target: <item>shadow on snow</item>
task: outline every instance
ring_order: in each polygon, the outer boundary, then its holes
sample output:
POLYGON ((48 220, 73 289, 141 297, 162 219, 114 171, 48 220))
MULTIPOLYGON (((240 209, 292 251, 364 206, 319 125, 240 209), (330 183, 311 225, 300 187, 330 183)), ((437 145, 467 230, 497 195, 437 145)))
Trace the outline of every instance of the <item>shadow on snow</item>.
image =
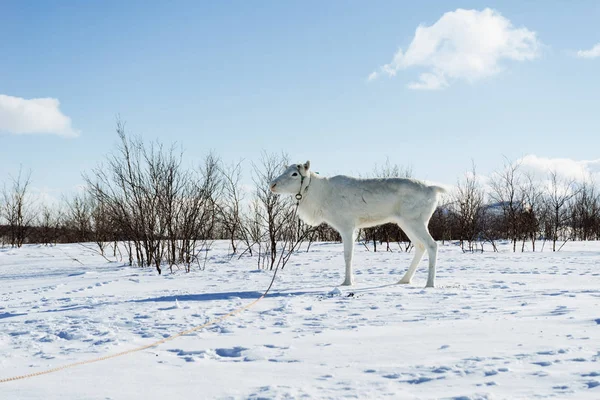
MULTIPOLYGON (((259 291, 230 291, 230 292, 172 295, 134 300, 129 301, 134 303, 157 302, 175 302, 176 300, 180 302, 191 301, 204 302, 202 301, 236 300, 242 299, 251 300, 259 298, 264 293, 259 291)), ((305 290, 270 292, 265 298, 272 298, 291 297, 307 295, 322 296, 324 291, 312 288, 314 290, 305 290)), ((348 292, 359 293, 363 293, 379 289, 394 287, 399 286, 396 284, 387 284, 375 286, 359 288, 351 288, 347 289, 348 292)))
MULTIPOLYGON (((131 300, 131 302, 139 303, 140 302, 175 302, 176 300, 180 302, 191 301, 206 301, 227 300, 250 299, 257 299, 264 293, 257 291, 233 291, 231 292, 196 294, 173 295, 135 300, 131 300)), ((270 293, 265 297, 269 298, 288 297, 299 296, 309 294, 317 294, 316 292, 304 291, 299 291, 297 292, 274 292, 270 293)))

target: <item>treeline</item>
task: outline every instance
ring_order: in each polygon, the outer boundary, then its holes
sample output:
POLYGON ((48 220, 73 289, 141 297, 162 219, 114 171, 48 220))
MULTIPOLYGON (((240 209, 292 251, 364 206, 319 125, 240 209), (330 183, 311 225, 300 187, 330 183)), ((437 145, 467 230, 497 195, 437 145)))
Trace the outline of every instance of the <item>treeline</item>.
MULTIPOLYGON (((21 172, 4 187, 0 200, 0 245, 18 247, 26 243, 50 244, 79 242, 94 243, 94 247, 100 254, 126 260, 130 265, 152 266, 160 273, 164 267, 201 265, 212 240, 228 240, 232 255, 255 257, 260 268, 272 268, 281 258, 283 242, 293 243, 303 238, 308 246, 315 241, 340 241, 339 235, 326 225, 310 229, 294 217, 295 202, 287 196, 275 196, 269 189, 269 184, 290 160, 284 155, 263 154, 258 163, 225 165, 215 154, 208 154, 198 166, 185 168, 181 151, 158 143, 144 143, 141 139, 126 134, 124 124, 118 121, 117 132, 120 141, 114 153, 95 169, 84 174, 85 190, 55 207, 35 204, 30 195, 31 175, 21 172), (243 168, 250 169, 254 185, 251 189, 242 184, 243 168)), ((600 198, 595 183, 561 179, 556 171, 549 171, 547 179, 536 180, 517 163, 508 162, 487 182, 482 182, 476 175, 475 167, 449 191, 431 219, 429 226, 434 239, 457 241, 464 251, 482 251, 485 245, 496 251, 498 240, 511 240, 513 251, 539 251, 539 241, 549 242, 551 250, 556 251, 568 240, 597 240, 600 236, 600 198)), ((411 243, 394 223, 360 231, 359 238, 370 250, 408 251, 411 243)), ((410 177, 413 171, 386 163, 368 175, 382 177, 410 177)))
MULTIPOLYGON (((600 193, 591 177, 582 182, 561 177, 557 170, 548 170, 546 176, 540 177, 527 172, 520 163, 507 161, 503 167, 484 182, 477 176, 475 166, 448 192, 430 220, 429 229, 434 239, 444 241, 457 241, 464 251, 483 251, 486 246, 496 252, 500 240, 510 240, 513 251, 540 251, 547 242, 550 250, 557 251, 569 240, 600 240, 600 193)), ((377 245, 385 246, 385 250, 407 250, 410 246, 407 237, 395 224, 387 224, 379 227, 365 229, 363 236, 368 242, 370 248, 377 250, 377 245)), ((381 177, 411 177, 411 170, 402 170, 388 163, 381 169, 376 170, 374 175, 381 177)))
POLYGON ((536 177, 526 172, 520 163, 507 162, 499 172, 494 173, 485 186, 478 178, 474 168, 459 182, 445 205, 436 212, 431 228, 439 238, 459 240, 464 250, 473 251, 485 243, 489 243, 495 251, 497 240, 510 240, 513 251, 540 250, 535 246, 541 241, 543 246, 548 242, 552 251, 558 251, 568 240, 598 240, 600 236, 600 194, 592 178, 579 182, 574 179, 562 178, 557 170, 550 170, 545 177, 536 177))
POLYGON ((160 273, 164 267, 201 265, 212 240, 225 239, 230 243, 231 254, 255 256, 260 268, 273 268, 281 255, 281 240, 286 239, 291 245, 300 238, 310 241, 338 240, 337 233, 325 226, 312 230, 293 217, 294 209, 290 199, 274 195, 269 189, 269 184, 288 162, 286 156, 263 154, 258 163, 250 165, 254 188, 249 191, 242 183, 242 162, 226 166, 214 153, 206 156, 200 165, 188 168, 183 165, 182 152, 173 147, 168 148, 159 143, 145 143, 139 138, 126 134, 124 124, 118 121, 117 130, 119 144, 113 154, 95 169, 84 174, 85 190, 71 199, 65 199, 56 207, 35 204, 30 196, 31 174, 20 173, 2 193, 0 200, 0 245, 18 247, 26 243, 48 245, 77 242, 94 243, 94 249, 102 255, 126 260, 131 265, 152 266, 160 273))

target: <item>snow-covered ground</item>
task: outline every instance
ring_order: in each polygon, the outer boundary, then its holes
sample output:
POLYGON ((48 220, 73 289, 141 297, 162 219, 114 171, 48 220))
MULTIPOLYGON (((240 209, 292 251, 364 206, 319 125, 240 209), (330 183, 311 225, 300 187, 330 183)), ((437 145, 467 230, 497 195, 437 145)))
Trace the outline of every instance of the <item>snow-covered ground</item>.
MULTIPOLYGON (((278 276, 271 294, 248 310, 211 327, 140 352, 18 381, 0 383, 0 399, 137 399, 272 398, 519 399, 549 398, 600 399, 600 243, 568 243, 560 252, 510 253, 507 246, 499 253, 464 254, 455 245, 440 246, 437 289, 423 289, 426 278, 425 261, 417 273, 414 285, 396 285, 413 255, 400 252, 371 252, 357 245, 355 258, 357 285, 351 288, 336 287, 343 279, 342 247, 338 244, 315 244, 308 253, 296 253, 278 276)), ((121 352, 194 327, 259 298, 271 279, 271 272, 255 270, 255 259, 228 258, 226 242, 215 244, 205 270, 158 275, 151 269, 132 268, 109 262, 78 245, 60 245, 56 247, 27 246, 21 249, 0 248, 0 379, 121 352)))

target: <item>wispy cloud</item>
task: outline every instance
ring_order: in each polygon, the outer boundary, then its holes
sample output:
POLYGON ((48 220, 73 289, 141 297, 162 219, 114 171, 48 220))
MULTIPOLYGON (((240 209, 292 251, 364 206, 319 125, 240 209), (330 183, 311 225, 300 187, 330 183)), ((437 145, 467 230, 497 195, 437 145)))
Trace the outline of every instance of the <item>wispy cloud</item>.
POLYGON ((525 156, 518 161, 525 170, 539 177, 547 177, 550 171, 554 171, 559 176, 567 180, 574 180, 580 182, 593 178, 596 182, 600 182, 600 159, 594 160, 576 160, 564 158, 547 158, 531 154, 525 156))
POLYGON ((60 110, 60 103, 57 99, 51 98, 43 98, 27 99, 0 94, 0 132, 4 132, 12 134, 53 134, 68 137, 74 137, 79 135, 79 132, 73 129, 71 125, 71 119, 63 114, 60 110))
POLYGON ((489 8, 482 11, 460 9, 446 13, 436 22, 430 26, 419 25, 406 52, 399 48, 390 64, 385 64, 369 75, 368 80, 371 81, 383 75, 394 76, 400 71, 410 68, 425 68, 428 72, 421 73, 418 81, 409 83, 408 87, 412 89, 442 89, 449 86, 452 81, 461 80, 472 82, 494 75, 502 71, 501 60, 527 61, 538 57, 541 44, 538 39, 536 33, 525 28, 514 28, 512 23, 498 12, 489 8))
POLYGON ((580 50, 576 52, 577 57, 590 59, 600 57, 600 43, 598 43, 592 48, 588 50, 580 50))

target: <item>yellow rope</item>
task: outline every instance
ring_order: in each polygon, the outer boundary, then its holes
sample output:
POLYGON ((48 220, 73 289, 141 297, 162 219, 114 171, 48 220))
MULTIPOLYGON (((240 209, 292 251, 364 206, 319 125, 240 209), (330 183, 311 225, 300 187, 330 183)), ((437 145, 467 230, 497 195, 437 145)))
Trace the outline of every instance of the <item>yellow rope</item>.
POLYGON ((44 375, 63 370, 77 366, 93 363, 118 357, 128 354, 140 351, 157 346, 161 344, 175 339, 182 336, 202 329, 222 321, 251 307, 264 298, 270 289, 275 277, 275 273, 271 284, 267 290, 258 298, 245 306, 232 311, 227 314, 215 319, 209 321, 199 326, 180 332, 176 334, 149 344, 114 354, 104 356, 93 359, 76 362, 60 366, 46 370, 24 375, 0 379, 0 383, 2 383, 19 380, 44 375))

